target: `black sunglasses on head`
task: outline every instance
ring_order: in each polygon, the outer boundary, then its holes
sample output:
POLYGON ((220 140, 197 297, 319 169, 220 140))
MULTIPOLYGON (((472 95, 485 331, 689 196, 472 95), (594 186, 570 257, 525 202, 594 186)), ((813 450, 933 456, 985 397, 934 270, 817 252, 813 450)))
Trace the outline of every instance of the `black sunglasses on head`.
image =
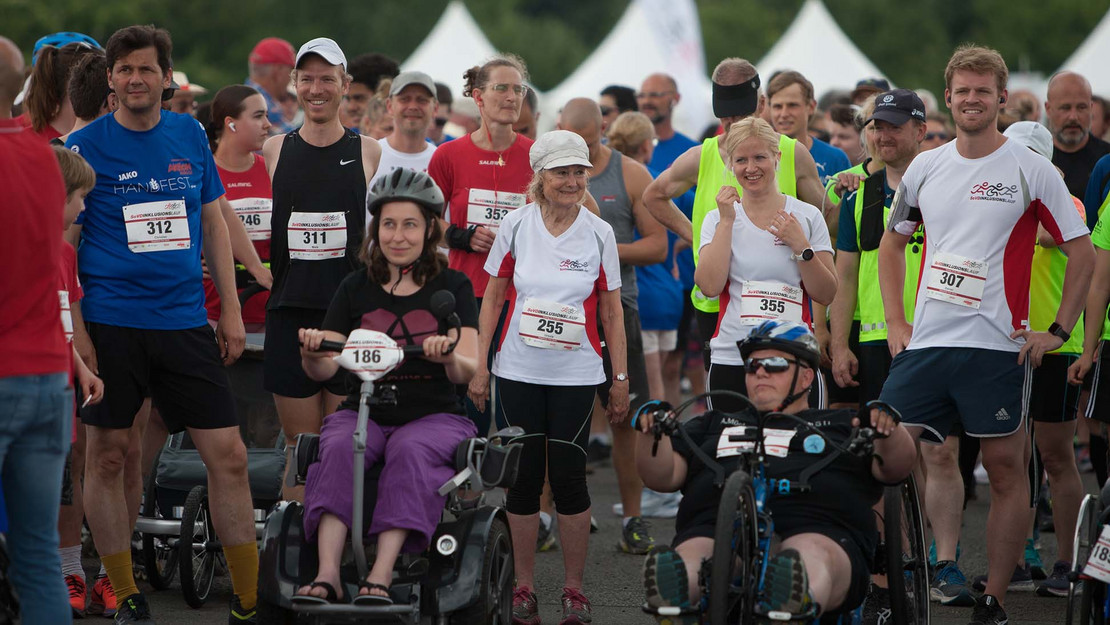
POLYGON ((779 356, 775 356, 757 359, 748 359, 745 363, 744 368, 746 373, 751 374, 756 374, 762 367, 767 373, 772 374, 784 372, 788 370, 791 364, 797 364, 798 361, 779 356))

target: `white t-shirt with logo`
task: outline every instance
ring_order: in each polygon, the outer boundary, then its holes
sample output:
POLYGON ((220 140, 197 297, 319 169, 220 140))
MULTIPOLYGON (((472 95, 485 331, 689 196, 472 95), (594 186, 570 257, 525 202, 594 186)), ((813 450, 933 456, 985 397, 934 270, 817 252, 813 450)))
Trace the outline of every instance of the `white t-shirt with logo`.
POLYGON ((1088 234, 1063 181, 1051 162, 1011 139, 988 156, 972 160, 959 155, 955 141, 916 156, 903 177, 894 206, 907 205, 911 214, 893 214, 889 228, 905 235, 925 223, 925 249, 912 338, 908 349, 939 347, 965 347, 1018 352, 1024 341, 1010 339, 1010 333, 1027 326, 1031 269, 1038 225, 1043 225, 1059 244, 1088 234))
POLYGON ((561 386, 593 385, 604 381, 597 317, 599 292, 617 290, 621 287, 616 241, 611 227, 599 217, 581 207, 573 224, 558 237, 552 236, 543 223, 539 205, 532 203, 505 215, 483 269, 491 276, 511 279, 508 322, 497 347, 492 373, 500 377, 528 383, 561 386))
MULTIPOLYGON (((436 146, 429 142, 425 142, 425 149, 418 153, 407 153, 396 150, 389 144, 388 137, 384 137, 377 140, 381 148, 381 155, 378 167, 367 187, 367 201, 376 181, 398 168, 406 168, 426 173, 436 146)), ((368 212, 366 220, 369 228, 371 220, 368 212)))
MULTIPOLYGON (((748 217, 741 203, 735 203, 736 218, 733 224, 729 276, 721 295, 717 329, 710 342, 712 364, 743 365, 736 342, 747 337, 755 327, 767 320, 776 318, 807 323, 812 329, 812 313, 809 296, 801 279, 798 261, 792 260, 792 249, 767 231, 755 225, 748 217)), ((786 195, 785 210, 797 219, 814 252, 832 252, 830 234, 818 208, 786 195)), ((707 214, 703 221, 700 241, 702 249, 713 240, 720 220, 720 211, 715 209, 707 214)), ((807 262, 820 262, 815 258, 807 262)))

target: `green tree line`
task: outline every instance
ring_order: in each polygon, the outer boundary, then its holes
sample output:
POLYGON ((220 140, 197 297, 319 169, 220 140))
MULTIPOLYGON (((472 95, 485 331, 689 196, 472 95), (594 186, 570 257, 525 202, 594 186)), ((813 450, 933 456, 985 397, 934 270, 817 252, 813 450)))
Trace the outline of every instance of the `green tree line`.
MULTIPOLYGON (((0 0, 0 33, 14 40, 29 55, 34 41, 44 34, 61 30, 83 31, 104 43, 115 29, 133 23, 153 23, 171 30, 175 42, 174 65, 188 73, 191 80, 213 88, 245 79, 247 54, 260 38, 277 35, 297 44, 320 35, 334 37, 350 57, 370 50, 404 60, 430 31, 449 0, 319 0, 293 3, 274 0, 46 0, 0 0)), ((830 12, 852 41, 898 85, 943 90, 943 66, 954 47, 965 40, 997 47, 1013 70, 1052 72, 1076 49, 1110 7, 1108 0, 1041 0, 1032 3, 1009 0, 924 0, 914 3, 874 0, 826 0, 830 12)), ((540 90, 551 89, 575 69, 605 37, 626 8, 629 0, 466 0, 466 5, 495 47, 517 53, 527 61, 534 82, 540 90)), ((757 62, 789 26, 804 0, 697 0, 709 68, 725 56, 741 56, 757 62)))

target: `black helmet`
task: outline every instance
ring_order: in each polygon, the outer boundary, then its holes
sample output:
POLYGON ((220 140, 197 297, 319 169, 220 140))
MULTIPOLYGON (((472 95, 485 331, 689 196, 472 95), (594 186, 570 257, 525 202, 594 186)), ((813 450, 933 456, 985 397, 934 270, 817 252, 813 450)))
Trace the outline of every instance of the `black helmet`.
POLYGON ((367 209, 375 218, 382 205, 391 201, 412 201, 431 211, 437 218, 442 217, 445 203, 442 192, 431 177, 425 173, 406 168, 398 168, 375 181, 367 196, 367 209))
POLYGON ((780 350, 794 355, 814 370, 818 369, 821 356, 817 340, 805 324, 780 320, 767 320, 760 325, 745 339, 737 342, 742 357, 746 360, 752 352, 763 349, 780 350))

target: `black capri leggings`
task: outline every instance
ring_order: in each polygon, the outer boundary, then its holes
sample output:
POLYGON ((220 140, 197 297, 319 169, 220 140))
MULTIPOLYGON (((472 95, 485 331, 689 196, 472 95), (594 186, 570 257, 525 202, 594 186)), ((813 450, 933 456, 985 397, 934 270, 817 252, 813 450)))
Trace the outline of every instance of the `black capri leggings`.
POLYGON ((525 434, 512 440, 523 444, 518 476, 514 485, 507 493, 506 509, 510 514, 529 515, 539 512, 546 468, 558 514, 571 515, 587 511, 591 504, 586 481, 586 450, 596 386, 560 386, 533 384, 496 377, 494 383, 496 395, 496 413, 499 427, 518 426, 525 430, 525 434))

